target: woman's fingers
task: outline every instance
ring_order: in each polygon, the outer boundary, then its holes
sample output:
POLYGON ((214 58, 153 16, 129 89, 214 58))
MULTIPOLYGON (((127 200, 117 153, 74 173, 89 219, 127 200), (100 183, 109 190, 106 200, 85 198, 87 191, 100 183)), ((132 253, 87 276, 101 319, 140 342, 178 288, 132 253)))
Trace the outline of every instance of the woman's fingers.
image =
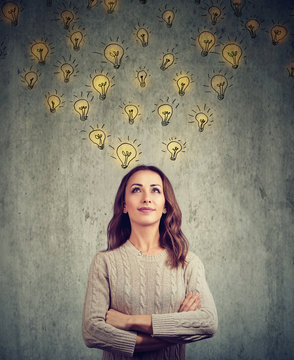
POLYGON ((178 311, 178 312, 189 311, 194 311, 200 308, 201 306, 201 297, 199 293, 194 294, 191 292, 189 293, 188 293, 180 307, 178 311))

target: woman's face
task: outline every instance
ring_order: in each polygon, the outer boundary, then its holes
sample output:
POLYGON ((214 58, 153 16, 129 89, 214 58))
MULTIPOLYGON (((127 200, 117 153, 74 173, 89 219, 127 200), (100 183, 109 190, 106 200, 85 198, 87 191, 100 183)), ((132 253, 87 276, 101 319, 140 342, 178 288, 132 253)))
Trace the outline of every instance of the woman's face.
POLYGON ((128 213, 132 227, 136 224, 143 226, 152 225, 158 223, 158 227, 163 213, 166 213, 165 204, 165 197, 163 191, 163 184, 160 175, 155 172, 148 170, 141 170, 133 174, 129 179, 126 186, 125 197, 124 213, 128 213))

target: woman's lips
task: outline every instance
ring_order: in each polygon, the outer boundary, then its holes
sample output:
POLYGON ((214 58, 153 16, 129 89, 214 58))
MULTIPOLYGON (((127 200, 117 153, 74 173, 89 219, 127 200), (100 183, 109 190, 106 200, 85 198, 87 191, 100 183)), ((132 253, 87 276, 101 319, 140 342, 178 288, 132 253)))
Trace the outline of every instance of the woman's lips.
POLYGON ((155 209, 147 207, 142 207, 138 209, 139 211, 145 213, 149 213, 155 211, 155 209))

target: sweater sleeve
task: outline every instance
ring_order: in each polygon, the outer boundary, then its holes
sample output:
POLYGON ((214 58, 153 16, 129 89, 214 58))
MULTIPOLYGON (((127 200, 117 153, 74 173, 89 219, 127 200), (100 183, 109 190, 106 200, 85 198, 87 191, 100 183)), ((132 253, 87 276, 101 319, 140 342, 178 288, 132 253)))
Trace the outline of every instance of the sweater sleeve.
POLYGON ((185 271, 186 295, 191 291, 198 291, 201 296, 201 308, 194 311, 182 312, 163 314, 152 314, 152 320, 153 336, 161 338, 170 342, 179 343, 186 343, 201 340, 213 336, 217 330, 218 322, 217 313, 214 301, 206 281, 204 267, 201 261, 193 252, 191 258, 186 267, 185 271))
POLYGON ((105 256, 103 253, 98 253, 94 258, 91 265, 89 273, 87 290, 84 304, 82 326, 82 332, 84 341, 87 347, 93 348, 97 348, 108 351, 117 352, 129 356, 133 356, 137 336, 136 332, 120 330, 105 322, 105 313, 109 310, 110 298, 110 291, 107 267, 105 256))

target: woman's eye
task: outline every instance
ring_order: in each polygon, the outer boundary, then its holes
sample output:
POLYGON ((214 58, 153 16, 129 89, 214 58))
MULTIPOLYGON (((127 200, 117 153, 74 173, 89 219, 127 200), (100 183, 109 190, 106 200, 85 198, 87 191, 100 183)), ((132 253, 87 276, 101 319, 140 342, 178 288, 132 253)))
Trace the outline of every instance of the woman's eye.
POLYGON ((141 190, 137 187, 135 188, 133 188, 131 192, 134 193, 138 192, 141 190))
POLYGON ((161 191, 157 188, 153 188, 153 192, 161 193, 159 192, 161 191))

